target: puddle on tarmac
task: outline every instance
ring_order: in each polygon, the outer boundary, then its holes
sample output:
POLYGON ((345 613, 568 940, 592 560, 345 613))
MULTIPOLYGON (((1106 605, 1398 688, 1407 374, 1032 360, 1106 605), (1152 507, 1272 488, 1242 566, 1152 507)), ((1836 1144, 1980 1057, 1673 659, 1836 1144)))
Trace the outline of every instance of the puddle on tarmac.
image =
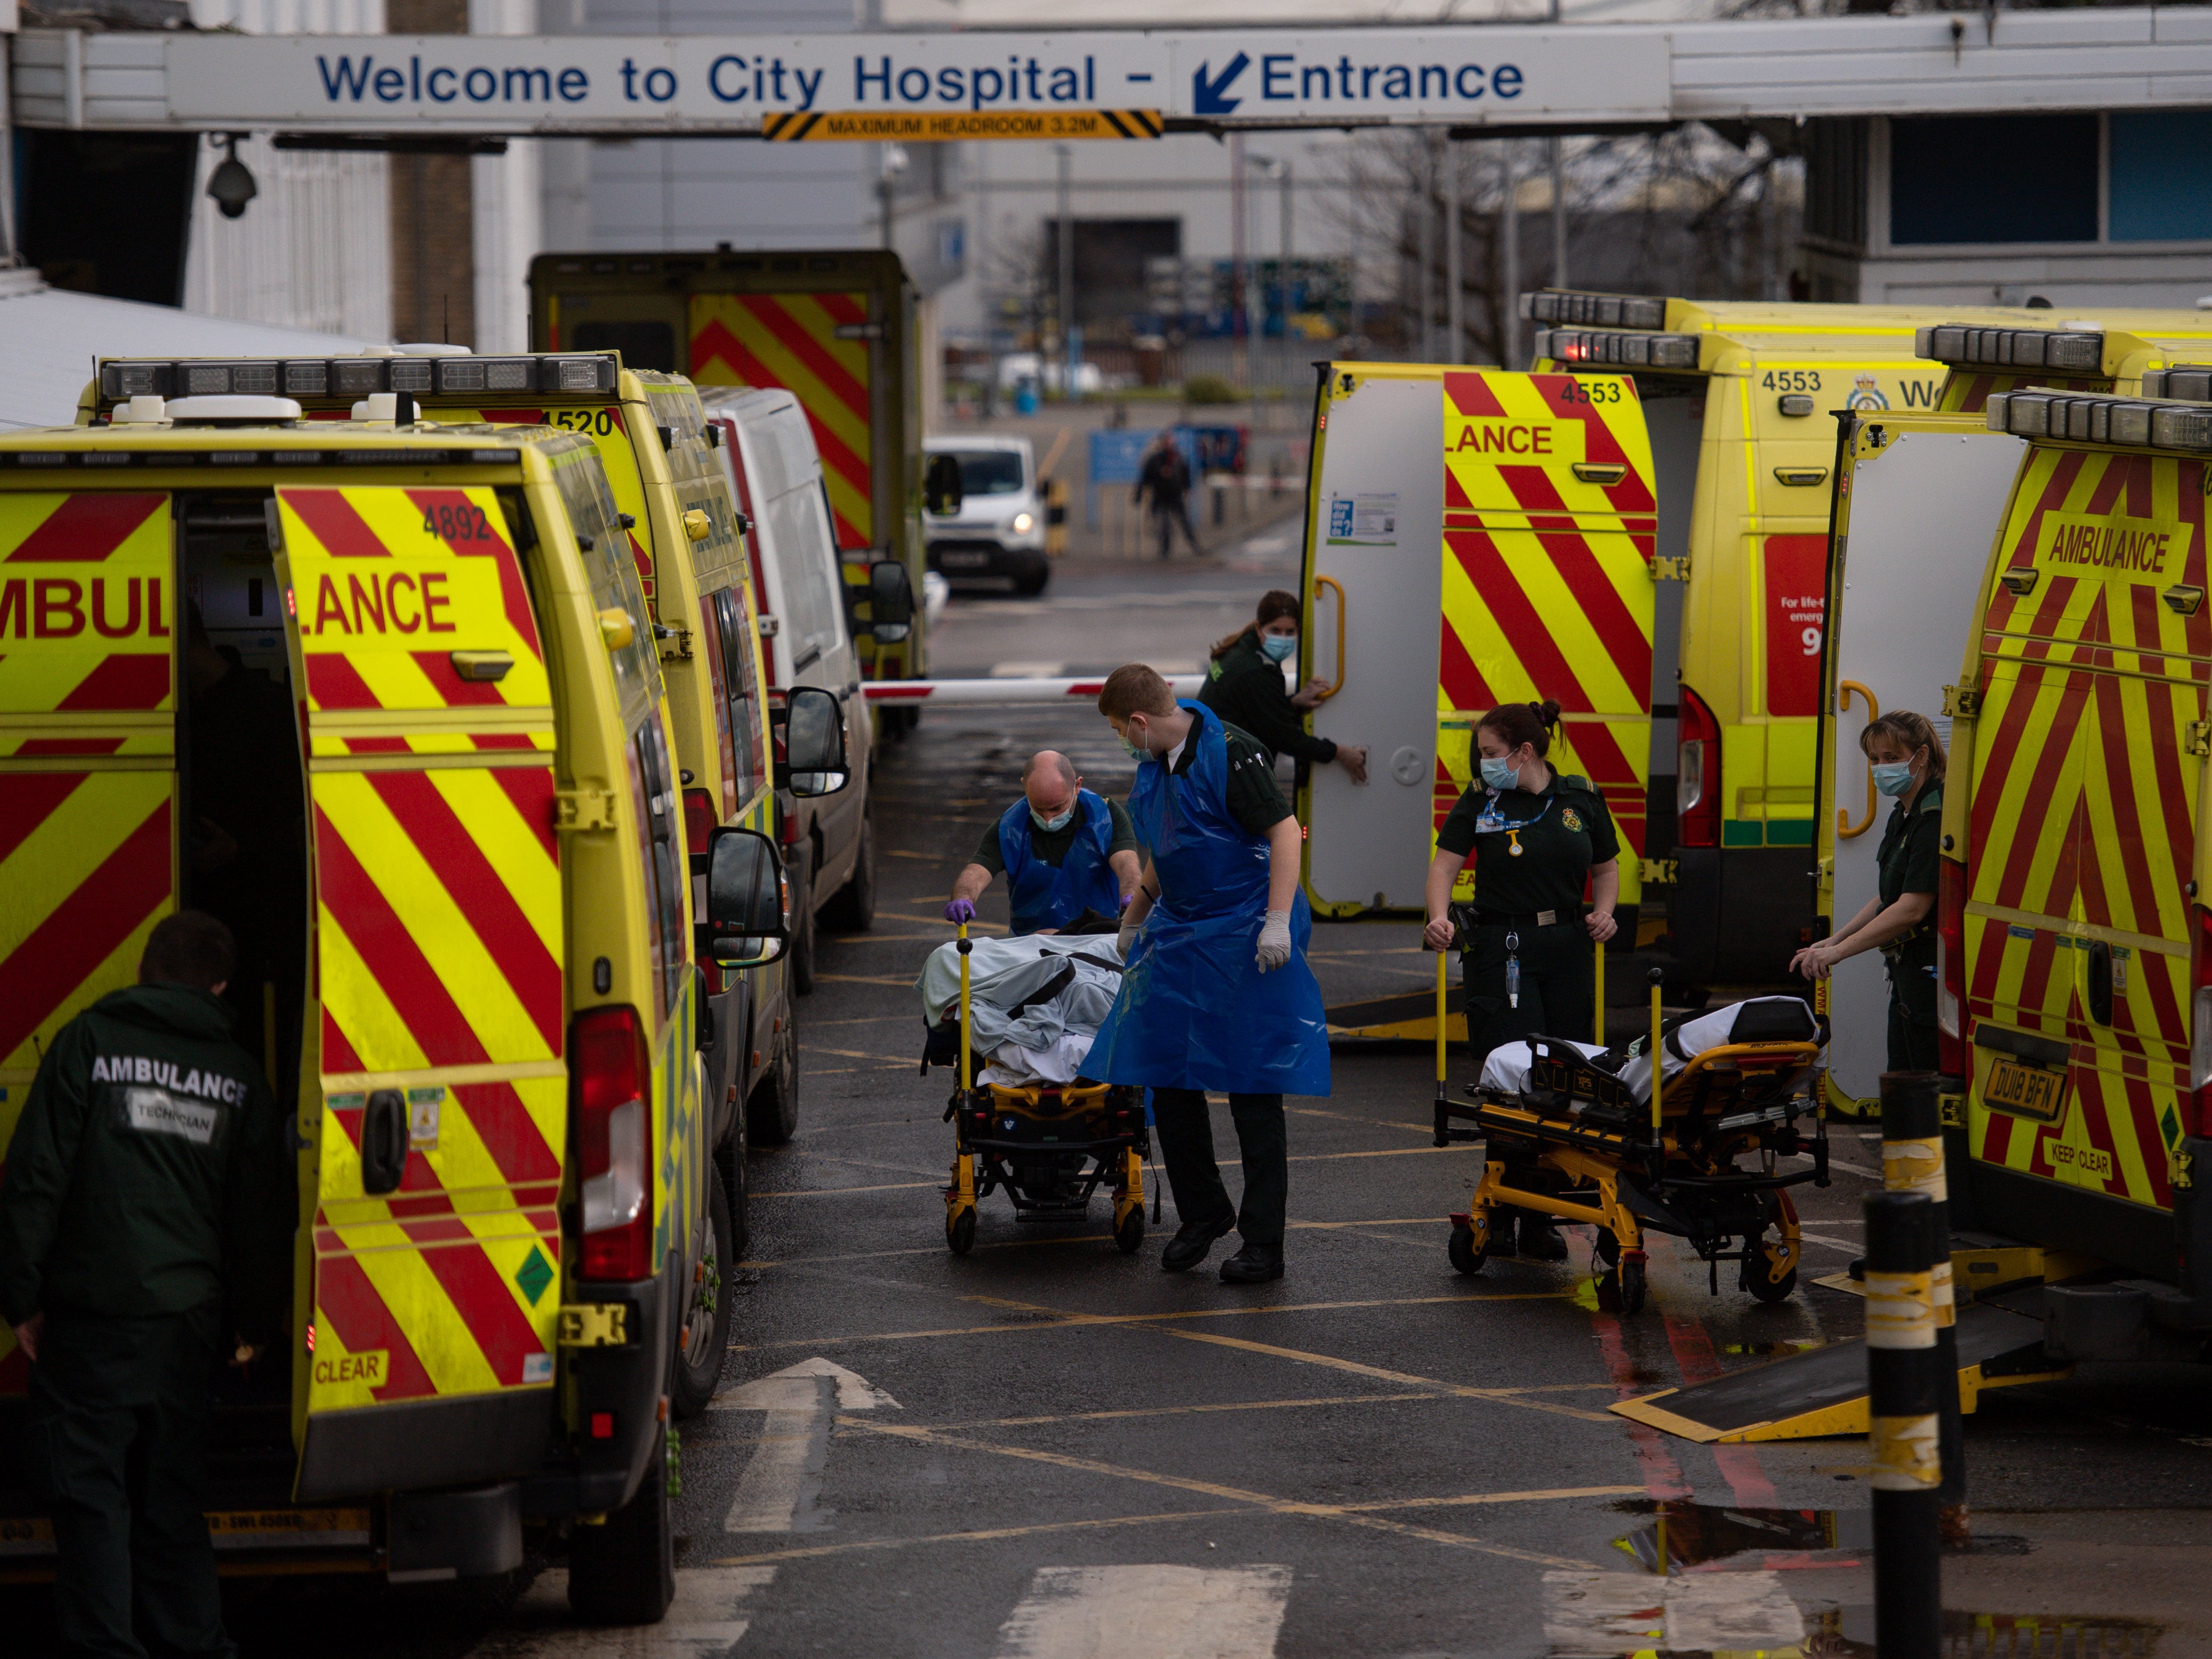
POLYGON ((1676 1573, 1711 1569, 1722 1564, 1747 1570, 1786 1566, 1844 1566, 1863 1559, 1872 1545, 1871 1510, 1784 1510, 1638 1499, 1614 1506, 1624 1512, 1650 1516, 1646 1522, 1614 1540, 1614 1547, 1633 1559, 1644 1571, 1676 1573))
MULTIPOLYGON (((2069 1618, 2055 1615, 2004 1615, 1947 1610, 1943 1615, 1941 1659, 2155 1659, 2163 1626, 2122 1618, 2069 1618)), ((1835 1656, 1837 1659, 1877 1659, 1871 1606, 1826 1609, 1808 1616, 1805 1638, 1796 1651, 1802 1656, 1835 1656)), ((1784 1654, 1770 1653, 1767 1659, 1784 1659, 1784 1654)))
POLYGON ((1824 1346, 1826 1343, 1820 1338, 1729 1344, 1720 1345, 1720 1352, 1730 1355, 1761 1358, 1784 1358, 1824 1346))

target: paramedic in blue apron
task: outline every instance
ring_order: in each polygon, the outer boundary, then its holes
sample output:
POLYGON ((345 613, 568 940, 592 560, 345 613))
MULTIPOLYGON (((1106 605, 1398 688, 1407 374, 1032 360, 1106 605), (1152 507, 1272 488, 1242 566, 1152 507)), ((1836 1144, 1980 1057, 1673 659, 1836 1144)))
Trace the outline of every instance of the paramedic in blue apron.
MULTIPOLYGON (((1546 761, 1559 705, 1546 702, 1503 704, 1483 717, 1474 733, 1479 777, 1463 793, 1439 831, 1426 884, 1425 944, 1431 951, 1449 949, 1456 933, 1449 900, 1455 879, 1471 854, 1475 866, 1474 905, 1462 917, 1463 994, 1469 1051, 1479 1068, 1492 1049, 1536 1034, 1589 1043, 1595 1030, 1594 952, 1616 933, 1619 840, 1602 796, 1585 778, 1558 772, 1546 761)), ((1539 1260, 1564 1260, 1566 1244, 1548 1218, 1520 1212, 1518 1254, 1539 1260)), ((1493 1235, 1491 1254, 1515 1254, 1514 1230, 1501 1225, 1493 1235)), ((1509 1163, 1509 1181, 1536 1178, 1509 1163)))
POLYGON ((955 924, 975 919, 975 902, 994 875, 1006 875, 1013 934, 1114 932, 1137 886, 1140 865, 1128 812, 1120 805, 1085 789, 1073 763, 1064 754, 1047 750, 1033 756, 1024 773, 1024 797, 1012 805, 983 837, 955 884, 944 915, 955 924))
POLYGON ((1304 957, 1311 930, 1310 909, 1297 886, 1302 837, 1261 745, 1195 702, 1177 702, 1166 682, 1147 666, 1118 668, 1103 688, 1098 707, 1139 764, 1129 809, 1147 864, 1119 938, 1127 966, 1121 988, 1084 1066, 1085 1075, 1113 1084, 1150 1086, 1159 1142, 1181 1225, 1161 1257, 1164 1271, 1188 1271, 1234 1226, 1243 1246, 1220 1269, 1224 1282, 1258 1283, 1281 1278, 1288 1178, 1283 1095, 1327 1096, 1330 1085, 1325 1019, 1319 988, 1304 957), (1226 1092, 1245 1172, 1241 1206, 1232 1206, 1217 1164, 1206 1091, 1226 1092))
POLYGON ((1932 1071, 1939 1068, 1935 906, 1938 885, 1942 815, 1946 757, 1942 738, 1924 715, 1898 710, 1869 723, 1860 737, 1877 792, 1895 799, 1877 855, 1877 892, 1850 921, 1828 938, 1797 952, 1791 968, 1810 980, 1826 978, 1838 963, 1870 950, 1879 950, 1887 960, 1890 990, 1887 1030, 1888 1070, 1932 1071))

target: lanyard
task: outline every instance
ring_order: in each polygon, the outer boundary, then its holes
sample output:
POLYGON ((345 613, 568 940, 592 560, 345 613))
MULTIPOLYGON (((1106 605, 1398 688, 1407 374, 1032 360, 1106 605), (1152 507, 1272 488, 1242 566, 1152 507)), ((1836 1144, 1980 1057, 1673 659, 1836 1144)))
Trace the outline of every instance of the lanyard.
POLYGON ((1547 797, 1538 812, 1528 818, 1519 820, 1508 819, 1503 814, 1499 801, 1500 791, 1492 790, 1486 793, 1485 805, 1478 817, 1474 830, 1477 835, 1505 833, 1510 838, 1509 854, 1519 858, 1526 851, 1518 840, 1519 834, 1541 821, 1551 809, 1554 797, 1547 797))

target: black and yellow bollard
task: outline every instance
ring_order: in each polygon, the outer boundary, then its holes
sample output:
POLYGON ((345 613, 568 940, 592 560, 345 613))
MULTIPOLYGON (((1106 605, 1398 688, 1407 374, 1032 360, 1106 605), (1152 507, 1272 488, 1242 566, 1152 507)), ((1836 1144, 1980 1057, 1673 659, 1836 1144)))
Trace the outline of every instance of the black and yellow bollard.
POLYGON ((1864 1199, 1866 1315, 1875 1554, 1875 1647, 1884 1659, 1936 1659, 1941 1650, 1941 1407, 1946 1391, 1956 1401, 1956 1374, 1944 1364, 1937 1346, 1932 1273, 1940 1254, 1934 1202, 1923 1194, 1883 1192, 1864 1199))
POLYGON ((1883 1174, 1885 1191, 1924 1194, 1933 1204, 1936 1250, 1930 1277, 1936 1324, 1936 1349, 1946 1373, 1955 1383, 1946 1394, 1942 1412, 1942 1528, 1944 1545, 1960 1548, 1970 1541, 1971 1529, 1966 1502, 1962 1418, 1955 1380, 1959 1372, 1954 1288, 1950 1257, 1949 1207, 1937 1073, 1885 1073, 1881 1079, 1883 1174))

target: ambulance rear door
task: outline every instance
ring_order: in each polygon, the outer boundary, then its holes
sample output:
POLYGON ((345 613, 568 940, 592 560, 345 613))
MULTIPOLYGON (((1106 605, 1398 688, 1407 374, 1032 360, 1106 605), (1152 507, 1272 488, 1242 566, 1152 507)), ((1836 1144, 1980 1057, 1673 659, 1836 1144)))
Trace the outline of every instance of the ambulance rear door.
POLYGON ((1329 678, 1342 640, 1341 690, 1314 722, 1320 734, 1370 745, 1370 783, 1353 786, 1340 768, 1316 768, 1309 793, 1309 896, 1343 915, 1363 909, 1418 911, 1435 830, 1470 779, 1474 722, 1498 702, 1557 698, 1565 715, 1554 764, 1587 775, 1603 793, 1622 836, 1620 903, 1638 902, 1649 764, 1656 520, 1650 450, 1633 383, 1623 376, 1549 374, 1334 366, 1321 400, 1308 536, 1310 672, 1329 678))
POLYGON ((2191 599, 2205 586, 2203 463, 2173 457, 2037 446, 2023 468, 2002 534, 1983 627, 1984 663, 1975 749, 1965 967, 1972 1073, 1967 1134, 1978 1161, 2080 1194, 2041 1204, 2035 1237, 2170 1279, 2176 1268, 2171 1232, 2156 1212, 2172 1204, 2168 1155, 2179 1139, 2189 1081, 2190 902, 2206 696, 2198 665, 2212 653, 2212 617, 2191 599))
MULTIPOLYGON (((1891 803, 1876 796, 1859 737, 1880 713, 1911 709, 1929 716, 1948 744, 1943 688, 1958 676, 1961 650, 1974 621, 1990 549, 2027 446, 2022 439, 1987 431, 1980 421, 1919 416, 1858 416, 1845 440, 1830 574, 1826 750, 1818 781, 1817 823, 1832 886, 1829 931, 1838 929, 1877 893, 1877 854, 1891 803)), ((1887 1061, 1887 980, 1873 963, 1834 975, 1823 988, 1831 1023, 1828 1078, 1832 1101, 1848 1109, 1875 1110, 1887 1061)))
POLYGON ((489 488, 281 487, 281 573, 295 616, 295 682, 306 687, 313 836, 315 981, 306 1034, 321 1086, 302 1100, 301 1133, 317 1151, 305 1358, 295 1393, 302 1435, 298 1495, 304 1499, 513 1477, 536 1467, 551 1428, 562 1247, 557 1209, 567 1138, 562 886, 554 826, 554 717, 540 635, 499 493, 489 488))
MULTIPOLYGON (((174 906, 176 795, 174 659, 179 629, 170 495, 160 491, 65 492, 32 490, 0 494, 0 1156, 12 1135, 38 1066, 60 1027, 105 994, 133 983, 148 933, 174 906)), ((28 1364, 0 1324, 0 1397, 23 1394, 28 1364)))

